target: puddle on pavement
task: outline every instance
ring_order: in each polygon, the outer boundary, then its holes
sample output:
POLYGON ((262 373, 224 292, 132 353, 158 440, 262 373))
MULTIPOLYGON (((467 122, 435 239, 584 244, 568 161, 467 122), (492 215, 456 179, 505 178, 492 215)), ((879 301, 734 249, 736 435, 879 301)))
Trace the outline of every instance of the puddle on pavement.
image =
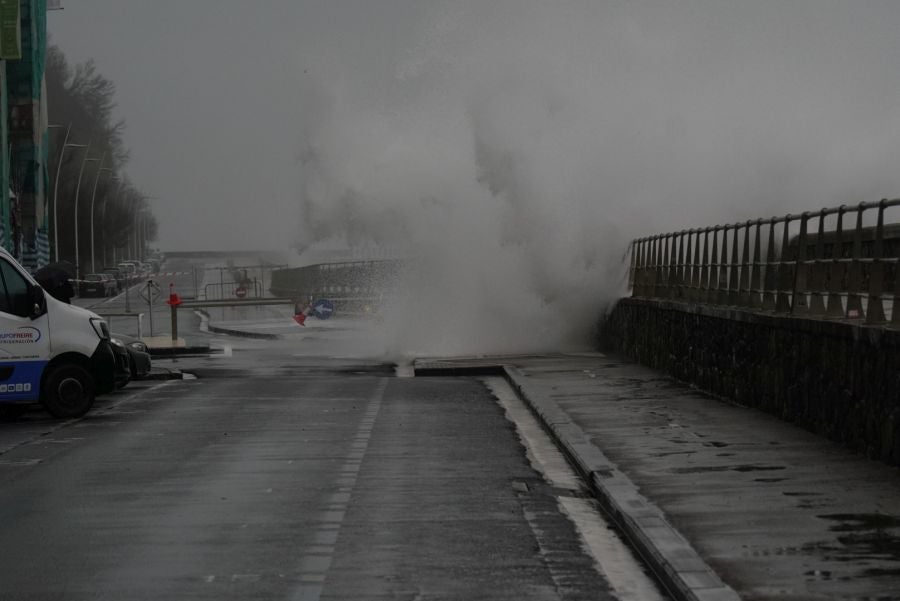
POLYGON ((706 473, 730 471, 746 472, 761 471, 774 471, 787 469, 783 466, 751 465, 738 465, 736 466, 700 466, 677 468, 673 468, 670 472, 678 474, 687 474, 706 473))
POLYGON ((831 522, 830 531, 838 534, 837 540, 841 547, 831 546, 827 549, 830 553, 829 559, 839 562, 861 562, 868 566, 859 573, 861 577, 879 578, 877 577, 893 578, 900 577, 900 517, 877 513, 867 514, 824 514, 816 517, 831 522), (870 565, 877 562, 881 565, 870 565))

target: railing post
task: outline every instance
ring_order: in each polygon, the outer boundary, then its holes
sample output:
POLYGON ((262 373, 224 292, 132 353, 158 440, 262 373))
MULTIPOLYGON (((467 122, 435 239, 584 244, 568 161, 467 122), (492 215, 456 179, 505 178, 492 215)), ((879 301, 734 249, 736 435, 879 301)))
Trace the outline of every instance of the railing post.
POLYGON ((692 247, 693 249, 692 275, 690 296, 691 300, 695 302, 700 300, 702 269, 701 246, 700 229, 693 229, 692 247))
POLYGON ((792 308, 792 302, 789 291, 793 284, 794 279, 788 262, 789 246, 789 226, 793 216, 789 214, 784 218, 783 227, 782 245, 778 264, 777 285, 776 304, 775 311, 779 313, 789 313, 792 308))
POLYGON ((666 237, 664 263, 664 280, 665 284, 664 291, 665 298, 671 298, 674 296, 675 276, 675 233, 668 233, 666 237))
POLYGON ((824 224, 826 216, 826 209, 823 208, 819 213, 817 237, 815 247, 815 256, 814 261, 808 273, 808 287, 810 291, 810 297, 808 311, 809 315, 820 316, 825 314, 825 304, 823 295, 825 282, 825 265, 824 261, 825 235, 824 224))
POLYGON ((900 258, 894 262, 893 300, 891 324, 894 327, 900 327, 900 258))
POLYGON ((856 209, 857 213, 856 226, 853 236, 853 241, 851 261, 849 269, 848 293, 846 317, 853 319, 866 317, 862 304, 860 292, 862 291, 862 247, 863 213, 865 206, 862 202, 856 209))
POLYGON ((845 269, 843 261, 843 218, 846 211, 845 204, 838 208, 834 242, 832 249, 832 260, 827 270, 826 287, 828 291, 828 297, 826 309, 826 316, 832 318, 843 318, 845 313, 840 292, 845 289, 844 280, 845 269))
POLYGON ((886 319, 883 307, 882 297, 884 285, 884 278, 883 247, 884 213, 887 203, 887 199, 882 199, 879 204, 877 222, 872 254, 872 263, 869 272, 868 307, 866 318, 866 323, 872 325, 884 323, 886 319))
POLYGON ((674 296, 677 298, 682 299, 686 296, 684 289, 685 274, 687 267, 684 262, 684 239, 687 234, 686 230, 682 230, 678 235, 678 266, 675 271, 676 286, 674 296))
POLYGON ((732 249, 730 259, 728 304, 733 306, 740 305, 740 282, 739 247, 739 238, 740 226, 736 223, 733 227, 733 234, 732 249))
POLYGON ((807 233, 809 216, 809 212, 802 212, 800 219, 800 230, 798 238, 797 255, 795 262, 791 309, 791 314, 808 314, 808 303, 807 294, 808 290, 806 256, 807 252, 807 233))
POLYGON ((627 286, 630 296, 634 297, 635 285, 635 279, 637 244, 637 240, 632 240, 628 248, 629 262, 627 286))
POLYGON ((767 247, 764 278, 762 310, 775 311, 776 307, 776 300, 775 293, 777 284, 775 235, 776 218, 773 217, 770 222, 767 247))
POLYGON ((663 235, 660 235, 655 237, 656 248, 654 285, 653 296, 657 298, 662 298, 664 293, 664 251, 665 239, 663 235))
POLYGON ((740 305, 744 307, 748 307, 752 306, 750 290, 750 233, 751 221, 748 220, 744 226, 744 231, 741 258, 741 264, 739 282, 739 291, 738 300, 740 305))
POLYGON ((640 271, 640 276, 639 280, 640 286, 640 291, 639 296, 645 297, 649 295, 651 275, 650 271, 651 251, 652 242, 649 236, 642 239, 641 248, 640 271))
POLYGON ((694 229, 687 230, 687 246, 685 260, 685 270, 684 274, 685 288, 684 298, 688 300, 694 300, 695 265, 694 262, 695 258, 694 243, 694 229))
POLYGON ((729 292, 728 287, 728 232, 730 225, 723 225, 723 234, 721 252, 721 257, 719 265, 717 289, 716 304, 722 305, 727 304, 729 292))
POLYGON ((715 226, 712 230, 712 246, 710 260, 710 269, 707 294, 705 299, 708 304, 715 304, 717 301, 717 294, 719 282, 719 262, 718 249, 719 226, 715 226))
POLYGON ((756 222, 752 261, 752 265, 750 273, 749 291, 750 299, 750 307, 757 309, 762 308, 762 298, 761 294, 762 290, 761 263, 761 231, 763 219, 759 218, 756 222))
POLYGON ((647 255, 647 281, 647 285, 644 296, 651 297, 656 295, 656 280, 659 275, 657 272, 657 247, 659 240, 659 236, 651 236, 648 240, 647 255))
MULTIPOLYGON (((706 227, 703 231, 703 249, 700 279, 700 285, 697 294, 697 302, 708 302, 710 276, 709 245, 709 238, 710 228, 706 227)), ((699 243, 699 235, 698 240, 699 243)))

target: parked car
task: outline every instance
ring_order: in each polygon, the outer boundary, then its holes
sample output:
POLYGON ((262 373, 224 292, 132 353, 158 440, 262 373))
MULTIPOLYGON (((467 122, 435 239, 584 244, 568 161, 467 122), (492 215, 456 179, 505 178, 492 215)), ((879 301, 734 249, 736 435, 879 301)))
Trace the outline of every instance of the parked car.
POLYGON ((122 341, 111 337, 110 344, 115 360, 115 373, 114 375, 115 389, 119 389, 123 388, 131 381, 130 356, 129 350, 122 341))
POLYGON ((79 296, 84 297, 92 296, 103 297, 114 296, 117 288, 115 280, 108 274, 104 273, 98 274, 89 274, 85 276, 83 280, 79 282, 78 289, 79 296))
POLYGON ((116 293, 121 292, 124 288, 126 284, 125 274, 117 267, 106 267, 101 271, 107 274, 115 280, 116 284, 116 293))
POLYGON ((148 346, 143 341, 138 338, 116 333, 111 334, 114 345, 117 342, 123 345, 128 354, 128 365, 131 379, 140 379, 146 376, 151 370, 152 364, 148 346))

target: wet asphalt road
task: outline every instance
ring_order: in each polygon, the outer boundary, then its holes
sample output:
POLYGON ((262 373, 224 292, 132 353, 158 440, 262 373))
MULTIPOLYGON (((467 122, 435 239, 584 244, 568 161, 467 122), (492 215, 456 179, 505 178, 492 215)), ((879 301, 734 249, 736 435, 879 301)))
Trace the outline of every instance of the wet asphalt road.
POLYGON ((473 379, 397 379, 383 366, 350 361, 292 358, 270 345, 229 361, 199 360, 198 379, 139 386, 108 399, 81 421, 58 423, 37 412, 19 422, 0 423, 0 441, 15 441, 0 448, 0 598, 5 600, 156 599, 612 599, 569 520, 561 513, 554 490, 530 467, 514 428, 483 384, 473 379), (251 367, 267 361, 268 371, 251 367))

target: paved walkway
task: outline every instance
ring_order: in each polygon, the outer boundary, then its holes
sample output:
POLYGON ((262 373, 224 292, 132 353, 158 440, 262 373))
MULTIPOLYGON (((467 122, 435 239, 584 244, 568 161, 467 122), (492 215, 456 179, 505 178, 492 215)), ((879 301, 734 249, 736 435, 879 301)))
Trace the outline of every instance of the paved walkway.
POLYGON ((417 363, 417 372, 433 369, 457 369, 488 364, 504 365, 507 376, 542 417, 594 485, 597 496, 660 571, 680 588, 675 597, 705 599, 780 599, 900 599, 900 471, 869 460, 766 414, 717 400, 651 370, 598 353, 417 363), (725 587, 702 568, 704 563, 725 582, 725 587))

